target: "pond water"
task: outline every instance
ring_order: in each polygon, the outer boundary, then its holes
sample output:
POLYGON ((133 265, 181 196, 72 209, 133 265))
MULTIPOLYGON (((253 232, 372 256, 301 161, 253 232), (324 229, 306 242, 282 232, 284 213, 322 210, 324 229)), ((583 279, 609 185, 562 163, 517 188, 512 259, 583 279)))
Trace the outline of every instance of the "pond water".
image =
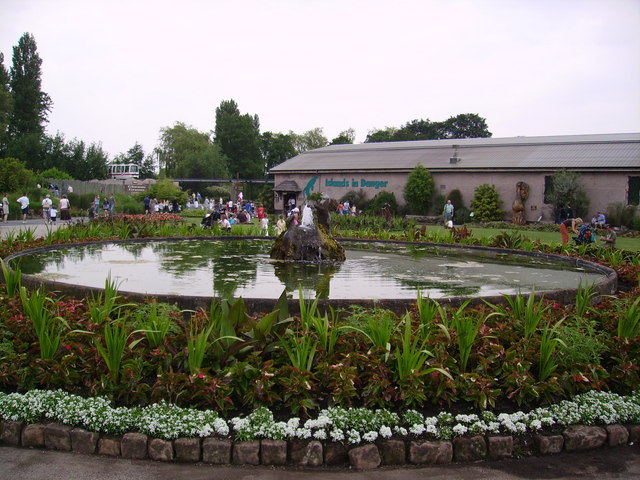
POLYGON ((231 296, 249 298, 278 298, 284 289, 296 297, 301 285, 305 298, 354 299, 415 299, 419 288, 424 297, 486 296, 529 292, 533 287, 537 293, 599 282, 604 275, 574 267, 558 261, 520 255, 435 246, 370 243, 344 243, 347 260, 340 265, 317 265, 274 261, 269 258, 270 241, 252 240, 171 239, 160 241, 101 243, 34 252, 12 259, 11 263, 19 262, 22 273, 60 282, 91 287, 103 288, 108 275, 117 282, 119 290, 144 294, 203 296, 231 296))

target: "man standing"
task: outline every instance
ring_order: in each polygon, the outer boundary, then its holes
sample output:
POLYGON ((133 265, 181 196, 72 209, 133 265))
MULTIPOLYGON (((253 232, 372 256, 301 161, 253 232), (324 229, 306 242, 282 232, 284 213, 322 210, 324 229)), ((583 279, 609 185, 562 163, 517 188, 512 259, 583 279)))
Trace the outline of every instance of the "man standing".
POLYGON ((30 203, 25 191, 21 197, 17 199, 17 202, 20 203, 23 216, 23 220, 22 223, 26 223, 26 219, 28 214, 29 214, 29 205, 30 203))
POLYGON ((50 223, 51 219, 50 214, 50 209, 52 205, 52 201, 50 197, 50 194, 46 194, 45 198, 42 201, 42 215, 45 221, 45 223, 50 223))
POLYGON ((113 216, 114 214, 115 207, 116 203, 116 200, 113 193, 111 193, 109 197, 109 208, 110 216, 113 216))
POLYGON ((449 222, 453 220, 454 211, 454 207, 451 201, 452 200, 447 200, 447 202, 444 207, 443 212, 444 222, 445 226, 448 226, 449 222))

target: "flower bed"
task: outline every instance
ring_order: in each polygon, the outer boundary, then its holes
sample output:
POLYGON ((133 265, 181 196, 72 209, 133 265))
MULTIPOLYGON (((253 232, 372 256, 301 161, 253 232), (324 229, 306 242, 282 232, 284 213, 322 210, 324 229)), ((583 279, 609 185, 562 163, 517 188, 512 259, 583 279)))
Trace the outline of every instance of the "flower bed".
MULTIPOLYGON (((5 270, 4 290, 0 295, 0 382, 2 415, 7 421, 30 422, 53 421, 107 434, 135 432, 168 441, 186 437, 208 438, 212 435, 236 442, 265 441, 320 441, 355 446, 386 440, 447 442, 476 435, 520 436, 550 431, 569 424, 638 423, 636 387, 640 384, 640 309, 637 255, 608 256, 615 270, 627 272, 629 291, 599 300, 588 286, 580 288, 575 305, 562 305, 528 296, 516 296, 504 305, 444 307, 428 299, 417 298, 415 307, 401 317, 382 309, 353 308, 338 312, 319 312, 316 305, 300 301, 300 315, 290 316, 284 303, 269 313, 251 316, 241 299, 224 299, 206 311, 182 312, 173 306, 151 301, 144 304, 124 304, 108 280, 103 294, 79 301, 20 287, 17 276, 5 270), (578 404, 560 401, 576 397, 578 404)), ((110 224, 95 224, 60 230, 59 238, 43 239, 40 243, 92 238, 126 237, 133 232, 142 236, 184 228, 173 224, 142 226, 128 220, 110 224)), ((9 252, 38 242, 33 239, 13 239, 4 246, 9 252)), ((514 243, 514 238, 500 238, 504 244, 514 243)))

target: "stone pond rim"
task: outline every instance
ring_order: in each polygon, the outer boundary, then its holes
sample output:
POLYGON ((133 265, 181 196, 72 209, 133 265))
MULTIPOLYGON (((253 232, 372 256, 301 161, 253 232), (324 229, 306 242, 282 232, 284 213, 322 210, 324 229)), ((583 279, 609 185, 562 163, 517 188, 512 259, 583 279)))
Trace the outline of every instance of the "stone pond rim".
MULTIPOLYGON (((421 242, 413 242, 353 239, 341 238, 340 242, 376 243, 381 244, 414 245, 458 249, 469 249, 488 252, 503 253, 552 260, 601 274, 603 279, 593 286, 598 296, 615 294, 618 286, 617 275, 613 269, 578 258, 543 253, 475 246, 421 242)), ((193 236, 187 237, 145 238, 122 240, 106 240, 94 242, 83 242, 41 247, 16 253, 4 259, 8 263, 13 259, 31 253, 96 244, 162 242, 193 240, 219 240, 223 241, 244 240, 264 240, 270 237, 222 236, 193 236)), ((401 315, 415 306, 416 299, 377 299, 373 300, 354 298, 352 299, 318 299, 318 309, 325 312, 330 307, 335 310, 356 305, 368 308, 384 308, 401 315)), ((119 295, 129 301, 142 302, 152 297, 158 301, 176 304, 181 308, 194 310, 201 309, 209 310, 213 296, 168 295, 154 295, 118 290, 119 295)), ((58 292, 78 299, 87 298, 104 290, 99 288, 69 284, 52 280, 43 279, 34 275, 22 274, 22 284, 31 288, 36 288, 42 285, 50 292, 58 292)), ((250 314, 267 313, 274 310, 278 298, 256 298, 242 297, 250 314)), ((494 303, 502 303, 506 301, 504 295, 479 297, 450 297, 435 299, 439 304, 457 306, 471 298, 471 305, 483 304, 485 300, 494 303)), ((574 303, 578 288, 566 288, 535 294, 538 298, 542 297, 563 304, 574 303)), ((289 314, 299 314, 299 298, 288 299, 289 314)))

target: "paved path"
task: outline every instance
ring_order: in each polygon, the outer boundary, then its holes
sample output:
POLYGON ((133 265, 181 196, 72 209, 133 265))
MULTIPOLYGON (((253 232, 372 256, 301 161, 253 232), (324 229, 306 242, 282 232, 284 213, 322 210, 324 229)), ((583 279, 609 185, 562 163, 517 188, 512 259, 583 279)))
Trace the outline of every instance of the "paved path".
POLYGON ((37 238, 45 236, 48 230, 55 230, 64 227, 64 223, 60 222, 48 225, 41 219, 28 219, 25 224, 21 221, 11 220, 6 223, 0 222, 0 236, 3 240, 7 234, 19 232, 21 230, 30 230, 34 231, 36 239, 37 238))
POLYGON ((451 464, 443 466, 394 468, 383 468, 371 471, 359 472, 343 469, 310 469, 226 466, 214 466, 202 464, 165 463, 62 452, 6 447, 0 447, 0 480, 175 480, 179 479, 198 480, 210 479, 221 480, 239 479, 292 480, 325 480, 416 480, 426 478, 438 480, 547 480, 551 479, 574 480, 636 480, 640 478, 640 445, 614 448, 604 448, 589 452, 565 453, 559 455, 467 464, 451 464))

